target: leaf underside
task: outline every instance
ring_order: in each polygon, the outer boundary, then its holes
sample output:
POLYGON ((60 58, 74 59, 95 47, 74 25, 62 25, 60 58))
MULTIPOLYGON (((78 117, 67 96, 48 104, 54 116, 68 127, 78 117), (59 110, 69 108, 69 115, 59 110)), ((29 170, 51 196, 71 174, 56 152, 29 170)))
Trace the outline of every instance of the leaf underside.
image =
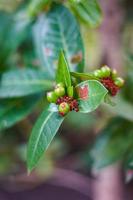
POLYGON ((57 67, 58 59, 60 51, 63 50, 65 51, 66 58, 70 67, 71 71, 83 71, 84 63, 84 52, 83 45, 82 41, 78 24, 74 16, 70 13, 68 9, 62 5, 58 4, 53 4, 53 5, 50 11, 46 14, 41 15, 38 19, 34 27, 33 32, 34 40, 37 51, 38 56, 40 60, 42 67, 42 69, 46 71, 50 76, 54 78, 55 76, 55 71, 57 67), (71 62, 72 57, 80 53, 82 58, 80 62, 76 63, 76 64, 71 62))
POLYGON ((76 2, 72 0, 69 0, 71 4, 71 6, 74 11, 81 20, 91 27, 96 27, 101 22, 102 18, 102 13, 99 5, 97 0, 84 0, 76 2))

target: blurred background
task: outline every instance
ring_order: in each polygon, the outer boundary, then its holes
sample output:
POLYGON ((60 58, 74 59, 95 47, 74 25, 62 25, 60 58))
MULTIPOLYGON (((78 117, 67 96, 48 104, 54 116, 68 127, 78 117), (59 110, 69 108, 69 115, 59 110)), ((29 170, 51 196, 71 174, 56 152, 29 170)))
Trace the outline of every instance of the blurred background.
MULTIPOLYGON (((93 199, 93 187, 97 181, 97 177, 101 168, 109 169, 108 174, 112 172, 109 166, 118 165, 114 168, 120 172, 124 178, 124 188, 126 188, 126 200, 133 199, 133 185, 132 181, 133 173, 132 169, 133 167, 133 0, 98 0, 102 11, 102 22, 92 27, 85 23, 76 16, 80 26, 85 48, 85 71, 87 72, 98 68, 105 64, 116 69, 125 80, 125 85, 120 94, 114 101, 118 104, 114 107, 103 104, 95 112, 87 114, 73 113, 67 116, 61 128, 47 151, 40 161, 38 165, 31 175, 27 177, 26 160, 26 152, 27 142, 32 128, 37 118, 46 104, 43 97, 38 102, 38 96, 29 96, 21 98, 4 99, 0 99, 0 200, 33 199, 45 199, 49 200, 58 199, 82 200, 93 199)), ((25 20, 25 15, 20 16, 24 9, 28 8, 30 1, 26 0, 0 0, 0 67, 1 77, 4 72, 16 68, 22 68, 26 67, 31 69, 40 67, 40 61, 36 54, 31 34, 32 30, 32 24, 24 32, 20 30, 28 23, 28 19, 25 20), (14 22, 12 16, 18 19, 15 31, 13 30, 14 22), (20 39, 19 45, 15 43, 20 39)), ((69 7, 66 0, 64 4, 69 7)), ((32 22, 36 21, 36 16, 32 22)))

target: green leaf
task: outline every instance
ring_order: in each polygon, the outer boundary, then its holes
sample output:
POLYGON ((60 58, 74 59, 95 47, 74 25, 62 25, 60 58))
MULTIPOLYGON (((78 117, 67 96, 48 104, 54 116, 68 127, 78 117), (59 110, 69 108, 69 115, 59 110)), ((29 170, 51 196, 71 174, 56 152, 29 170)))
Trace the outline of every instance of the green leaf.
POLYGON ((43 71, 44 70, 53 77, 55 77, 55 71, 57 67, 58 61, 58 57, 61 50, 64 50, 66 57, 67 60, 70 67, 71 71, 83 71, 84 63, 84 52, 83 45, 78 24, 75 18, 69 11, 69 10, 62 5, 58 4, 53 4, 53 5, 50 11, 46 14, 44 14, 40 16, 35 24, 33 32, 34 40, 38 55, 39 58, 42 66, 43 71), (81 55, 81 60, 77 63, 73 63, 72 64, 71 59, 76 55, 80 53, 81 55))
POLYGON ((114 118, 107 126, 99 135, 90 153, 94 161, 93 166, 98 169, 99 168, 101 168, 111 164, 117 161, 118 160, 125 160, 126 157, 129 149, 133 144, 132 140, 133 136, 133 128, 132 123, 124 119, 118 118, 114 118))
POLYGON ((104 99, 105 96, 108 92, 106 88, 98 81, 94 80, 90 80, 82 82, 76 86, 76 89, 78 93, 79 100, 79 104, 80 112, 86 113, 89 112, 94 111, 101 103, 104 99))
POLYGON ((75 87, 71 86, 67 88, 67 93, 69 97, 73 97, 74 93, 74 88, 75 87))
POLYGON ((110 105, 105 104, 104 106, 106 110, 112 113, 124 118, 133 122, 133 105, 129 102, 125 100, 121 96, 117 96, 115 100, 116 105, 113 107, 108 106, 110 105))
POLYGON ((48 106, 48 111, 53 112, 58 112, 58 105, 54 103, 50 103, 49 108, 48 106))
POLYGON ((39 12, 44 11, 44 10, 51 2, 51 0, 31 0, 29 6, 28 7, 28 11, 27 11, 30 17, 31 16, 32 17, 33 15, 33 17, 37 15, 39 12))
POLYGON ((12 99, 8 100, 8 99, 0 101, 0 130, 6 129, 12 126, 23 119, 29 114, 30 114, 32 110, 33 110, 40 98, 39 96, 30 96, 26 98, 16 99, 12 99))
POLYGON ((71 78, 69 70, 69 67, 67 61, 63 52, 62 50, 59 57, 57 72, 56 73, 56 79, 57 83, 61 83, 60 82, 64 83, 64 84, 67 88, 71 86, 71 78))
POLYGON ((51 80, 47 79, 46 74, 44 74, 44 72, 38 70, 28 69, 15 69, 17 70, 13 70, 5 72, 1 74, 0 87, 0 98, 18 97, 23 96, 29 95, 34 93, 38 93, 44 91, 45 91, 51 88, 53 83, 52 82, 51 80))
POLYGON ((102 17, 102 13, 99 5, 97 1, 98 0, 79 0, 81 1, 75 0, 69 0, 70 4, 70 5, 73 10, 81 20, 87 24, 91 27, 95 27, 95 26, 99 25, 100 21, 101 23, 102 17))
POLYGON ((91 73, 84 73, 74 72, 70 72, 71 76, 73 76, 75 78, 83 80, 90 80, 94 79, 95 80, 100 80, 98 79, 91 73))
POLYGON ((23 11, 21 11, 13 15, 2 12, 0 12, 1 25, 0 30, 0 45, 1 49, 0 54, 0 64, 2 65, 8 61, 10 55, 15 52, 19 45, 23 42, 26 37, 27 33, 28 33, 31 22, 29 18, 27 18, 26 13, 23 11))
POLYGON ((104 99, 104 101, 107 105, 108 104, 112 106, 116 106, 116 103, 112 101, 110 94, 107 93, 104 99))
POLYGON ((29 140, 27 158, 27 162, 28 170, 31 171, 36 165, 43 154, 47 149, 52 140, 57 132, 64 118, 60 116, 57 112, 50 112, 46 110, 44 110, 44 111, 39 118, 36 123, 33 129, 29 140))

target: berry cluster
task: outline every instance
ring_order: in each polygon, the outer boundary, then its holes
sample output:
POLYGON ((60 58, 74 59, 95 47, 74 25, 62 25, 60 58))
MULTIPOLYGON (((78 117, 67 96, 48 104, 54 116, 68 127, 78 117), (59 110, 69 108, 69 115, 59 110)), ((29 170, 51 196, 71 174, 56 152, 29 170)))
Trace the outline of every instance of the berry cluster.
POLYGON ((56 103, 58 106, 59 104, 59 112, 63 117, 65 113, 66 114, 67 113, 62 112, 62 105, 65 106, 63 105, 67 105, 67 108, 69 105, 69 110, 67 111, 74 111, 78 112, 79 110, 78 101, 72 97, 65 96, 58 98, 58 99, 56 103))
POLYGON ((114 84, 114 81, 109 77, 105 78, 103 78, 101 79, 101 83, 106 87, 112 96, 115 96, 119 90, 120 88, 114 84))
POLYGON ((78 112, 79 111, 78 102, 77 100, 72 97, 70 97, 66 95, 66 91, 63 84, 62 83, 58 83, 55 88, 54 91, 48 92, 47 95, 47 99, 50 103, 54 103, 58 105, 59 114, 62 116, 64 116, 70 111, 74 111, 78 112))
POLYGON ((59 97, 66 95, 65 94, 65 89, 63 84, 62 83, 58 83, 55 87, 54 91, 48 92, 47 95, 47 100, 51 103, 56 103, 59 97))
POLYGON ((117 74, 116 70, 112 70, 107 66, 103 66, 101 69, 94 71, 94 76, 99 79, 100 79, 100 81, 108 90, 112 96, 115 96, 119 90, 124 84, 124 80, 121 78, 117 76, 117 74))

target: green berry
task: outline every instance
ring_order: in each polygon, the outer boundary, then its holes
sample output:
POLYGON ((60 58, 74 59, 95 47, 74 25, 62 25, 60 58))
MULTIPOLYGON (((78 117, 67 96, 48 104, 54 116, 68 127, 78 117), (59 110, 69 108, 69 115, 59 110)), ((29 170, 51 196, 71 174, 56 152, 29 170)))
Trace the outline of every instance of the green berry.
POLYGON ((56 94, 54 93, 56 92, 50 91, 52 92, 48 92, 47 95, 47 100, 51 103, 56 103, 56 102, 58 98, 56 94))
POLYGON ((114 68, 111 73, 111 76, 113 80, 115 80, 117 76, 117 72, 114 68))
POLYGON ((67 103, 66 102, 62 102, 59 106, 59 113, 63 116, 67 114, 70 110, 70 105, 67 103))
POLYGON ((56 84, 55 88, 64 87, 64 85, 61 81, 60 83, 56 84))
POLYGON ((102 78, 102 74, 101 70, 95 70, 94 72, 94 76, 97 78, 102 78))
POLYGON ((124 81, 121 77, 117 77, 115 80, 115 82, 114 82, 116 86, 121 87, 124 85, 124 81))
POLYGON ((111 70, 108 66, 103 66, 101 69, 102 74, 102 78, 105 78, 110 76, 111 70))
POLYGON ((64 87, 57 87, 57 89, 56 87, 54 91, 56 95, 56 96, 60 97, 65 95, 65 91, 64 87))

